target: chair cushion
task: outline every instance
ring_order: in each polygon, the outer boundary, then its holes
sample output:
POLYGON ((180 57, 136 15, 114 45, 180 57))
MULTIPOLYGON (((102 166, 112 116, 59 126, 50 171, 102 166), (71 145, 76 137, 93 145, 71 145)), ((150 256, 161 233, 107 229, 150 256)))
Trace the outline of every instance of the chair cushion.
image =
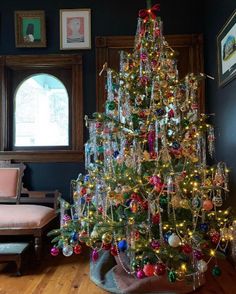
POLYGON ((54 209, 45 206, 39 205, 10 205, 0 204, 0 230, 9 228, 16 229, 30 229, 41 228, 51 221, 51 220, 55 218, 56 214, 54 209))
POLYGON ((20 172, 19 168, 0 168, 0 197, 15 197, 17 196, 19 180, 20 172))

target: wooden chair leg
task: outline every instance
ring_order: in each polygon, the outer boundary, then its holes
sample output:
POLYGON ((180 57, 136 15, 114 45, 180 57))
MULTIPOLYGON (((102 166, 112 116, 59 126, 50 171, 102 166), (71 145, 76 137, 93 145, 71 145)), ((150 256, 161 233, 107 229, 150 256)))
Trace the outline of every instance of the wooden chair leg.
POLYGON ((42 246, 42 237, 36 236, 34 240, 34 249, 35 247, 36 260, 39 262, 41 258, 42 246))

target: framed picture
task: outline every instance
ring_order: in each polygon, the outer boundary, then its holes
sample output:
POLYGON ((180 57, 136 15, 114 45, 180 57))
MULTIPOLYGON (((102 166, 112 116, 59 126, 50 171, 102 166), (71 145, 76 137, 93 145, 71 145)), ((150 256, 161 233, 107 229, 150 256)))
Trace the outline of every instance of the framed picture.
POLYGON ((45 20, 45 15, 44 11, 36 10, 32 11, 15 11, 15 39, 16 47, 46 47, 46 43, 45 20))
POLYGON ((91 9, 61 9, 60 12, 60 49, 64 50, 89 49, 91 48, 91 9))
POLYGON ((219 86, 224 86, 236 76, 236 9, 221 30, 217 36, 217 45, 218 65, 218 82, 219 86))

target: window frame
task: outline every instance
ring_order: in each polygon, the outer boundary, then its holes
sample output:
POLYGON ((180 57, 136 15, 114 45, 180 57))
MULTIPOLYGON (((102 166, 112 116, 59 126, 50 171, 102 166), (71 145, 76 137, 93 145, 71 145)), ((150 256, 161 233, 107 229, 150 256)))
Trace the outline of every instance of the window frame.
POLYGON ((83 97, 82 64, 82 56, 75 54, 56 54, 54 55, 32 55, 0 56, 0 140, 0 160, 9 160, 29 162, 79 162, 83 161, 84 126, 83 121, 83 97), (69 97, 70 110, 69 113, 69 118, 71 130, 71 149, 56 150, 58 149, 50 150, 50 146, 47 150, 38 149, 30 150, 12 150, 11 145, 11 141, 13 129, 12 125, 13 115, 12 107, 10 107, 13 98, 10 93, 9 88, 11 84, 10 77, 8 73, 9 71, 28 70, 30 69, 37 70, 41 73, 43 69, 69 69, 71 74, 71 87, 69 97))

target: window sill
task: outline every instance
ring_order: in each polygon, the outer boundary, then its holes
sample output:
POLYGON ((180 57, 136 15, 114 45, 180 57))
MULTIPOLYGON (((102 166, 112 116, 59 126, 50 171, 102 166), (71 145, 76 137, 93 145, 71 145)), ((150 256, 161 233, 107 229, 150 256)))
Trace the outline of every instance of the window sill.
POLYGON ((0 151, 0 160, 12 160, 16 162, 83 162, 84 160, 84 156, 83 151, 60 150, 59 150, 54 151, 4 151, 0 151))

